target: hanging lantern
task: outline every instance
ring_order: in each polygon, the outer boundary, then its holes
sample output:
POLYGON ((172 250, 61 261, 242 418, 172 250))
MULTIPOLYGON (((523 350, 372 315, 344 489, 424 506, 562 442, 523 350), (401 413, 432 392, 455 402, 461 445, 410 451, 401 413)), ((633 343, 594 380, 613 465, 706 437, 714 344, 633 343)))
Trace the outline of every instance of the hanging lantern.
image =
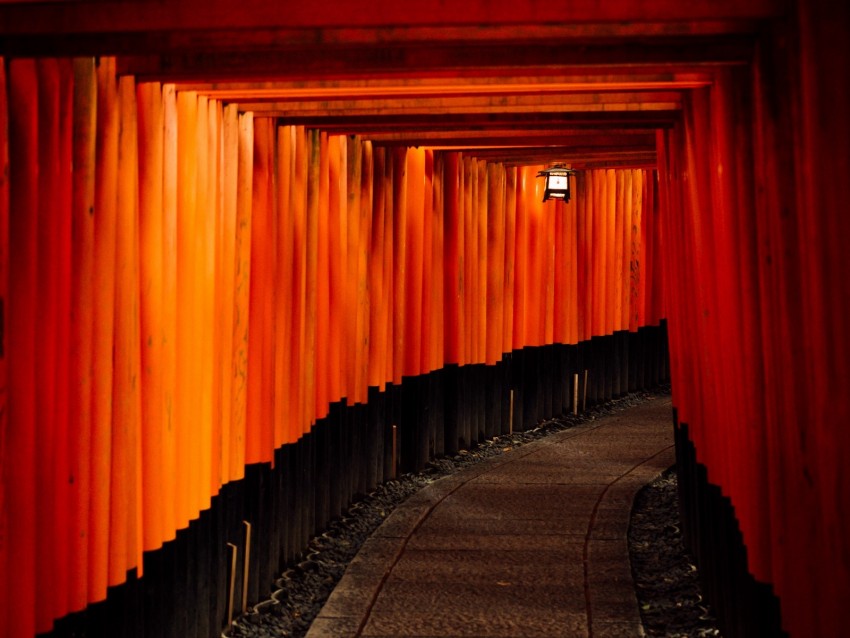
POLYGON ((545 178, 545 185, 543 199, 543 203, 550 199, 562 199, 565 203, 570 201, 570 175, 576 172, 574 170, 566 168, 562 165, 557 165, 551 168, 542 170, 536 176, 545 178))

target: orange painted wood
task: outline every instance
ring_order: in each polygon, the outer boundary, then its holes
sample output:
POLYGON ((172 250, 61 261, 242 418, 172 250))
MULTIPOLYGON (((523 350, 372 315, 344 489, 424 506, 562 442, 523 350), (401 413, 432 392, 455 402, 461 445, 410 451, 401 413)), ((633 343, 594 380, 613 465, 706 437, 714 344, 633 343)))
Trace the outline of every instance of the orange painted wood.
POLYGON ((329 343, 329 358, 330 364, 327 374, 329 378, 329 393, 332 401, 337 401, 347 395, 343 376, 347 377, 349 367, 345 356, 348 343, 342 338, 343 325, 349 323, 345 318, 350 317, 345 308, 346 296, 344 274, 347 264, 347 250, 344 255, 341 248, 343 242, 342 233, 343 203, 340 199, 341 193, 341 184, 344 180, 341 175, 341 143, 345 145, 345 138, 333 135, 328 137, 329 175, 329 268, 330 285, 329 292, 329 332, 327 336, 329 343))
POLYGON ((541 346, 545 341, 546 282, 546 236, 547 226, 543 210, 541 180, 534 177, 539 167, 524 167, 528 174, 528 180, 535 180, 529 184, 527 196, 532 195, 527 204, 529 230, 528 241, 528 265, 525 284, 526 292, 526 345, 541 346))
POLYGON ((488 186, 487 163, 482 160, 475 160, 476 167, 477 181, 474 187, 473 202, 475 219, 478 249, 477 258, 475 263, 476 273, 476 320, 478 327, 476 334, 476 363, 484 363, 486 359, 487 327, 487 273, 488 255, 487 248, 488 202, 488 186))
POLYGON ((273 363, 274 343, 272 311, 274 307, 273 273, 275 268, 273 212, 273 187, 272 180, 274 168, 274 135, 273 122, 267 118, 254 118, 251 220, 249 323, 246 439, 246 464, 268 462, 273 448, 273 412, 274 400, 272 391, 274 379, 273 363))
POLYGON ((138 203, 138 176, 137 123, 134 78, 125 75, 119 81, 120 116, 115 265, 115 322, 112 445, 112 465, 110 497, 110 546, 109 585, 116 585, 125 581, 128 570, 139 565, 140 541, 137 537, 140 494, 138 458, 141 399, 139 379, 140 375, 138 203))
POLYGON ((38 90, 36 64, 31 60, 14 60, 8 63, 8 97, 9 209, 17 213, 8 217, 9 294, 8 317, 8 395, 16 399, 8 414, 8 430, 4 431, 6 449, 14 452, 4 456, 3 474, 7 509, 16 514, 7 518, 9 546, 3 578, 7 582, 8 609, 19 611, 6 616, 6 632, 10 635, 35 635, 36 577, 36 512, 33 504, 36 500, 36 421, 35 366, 38 267, 38 90))
POLYGON ((487 321, 485 363, 493 366, 501 360, 503 342, 504 300, 504 250, 505 234, 504 187, 504 166, 496 164, 488 164, 487 169, 488 186, 487 193, 487 260, 486 283, 486 301, 487 321))
POLYGON ((629 254, 630 287, 629 294, 629 330, 635 332, 640 326, 643 315, 642 302, 645 297, 641 291, 645 289, 645 279, 643 275, 644 264, 641 258, 641 252, 643 221, 643 192, 645 181, 645 174, 640 171, 634 171, 631 199, 632 204, 630 241, 627 246, 629 254))
POLYGON ((266 138, 267 185, 265 206, 267 218, 266 252, 268 256, 265 266, 264 285, 266 292, 263 302, 263 316, 264 350, 262 362, 263 370, 263 379, 262 394, 264 402, 262 436, 262 456, 264 461, 274 465, 275 435, 275 351, 277 335, 275 305, 277 290, 275 284, 275 275, 277 268, 277 229, 278 219, 275 202, 275 173, 276 139, 274 122, 270 122, 264 134, 266 138))
POLYGON ((193 290, 195 301, 193 321, 196 329, 192 336, 191 349, 194 354, 195 368, 193 383, 197 398, 195 435, 196 449, 202 450, 195 460, 197 476, 193 491, 193 519, 201 511, 209 507, 210 459, 212 427, 211 398, 212 373, 211 366, 212 346, 211 342, 213 321, 211 298, 211 278, 206 274, 211 268, 207 262, 212 239, 210 229, 210 198, 207 154, 208 112, 208 99, 204 96, 197 96, 197 108, 194 127, 190 133, 194 138, 196 164, 194 174, 195 233, 193 239, 192 256, 193 290))
POLYGON ((566 248, 565 230, 566 222, 563 202, 553 202, 554 214, 554 282, 553 295, 554 299, 553 316, 553 343, 566 343, 568 303, 566 288, 567 273, 570 266, 569 261, 565 256, 566 248))
POLYGON ((615 202, 613 244, 613 279, 611 323, 612 332, 622 330, 624 272, 623 265, 624 243, 624 219, 626 203, 625 182, 625 171, 614 171, 615 185, 615 202))
POLYGON ((515 256, 515 275, 513 325, 513 339, 512 346, 513 350, 518 350, 526 346, 526 288, 528 264, 528 238, 529 234, 528 191, 529 187, 533 188, 533 178, 525 167, 517 168, 516 205, 515 256))
POLYGON ((45 462, 52 466, 49 471, 38 474, 51 482, 45 484, 44 501, 51 510, 48 519, 39 523, 55 545, 38 556, 52 556, 53 565, 47 568, 51 575, 51 602, 39 601, 44 614, 52 616, 43 625, 50 626, 53 619, 68 613, 70 546, 68 534, 70 512, 69 456, 66 451, 74 434, 69 430, 69 350, 70 346, 71 264, 72 235, 71 222, 71 149, 73 93, 73 68, 69 59, 47 59, 39 62, 39 106, 42 122, 39 135, 41 187, 50 184, 39 200, 45 223, 38 229, 50 231, 40 272, 45 282, 41 289, 47 323, 52 323, 51 334, 43 339, 48 355, 40 362, 49 378, 46 383, 39 383, 38 389, 45 393, 44 401, 39 404, 50 423, 51 434, 39 448, 45 462))
POLYGON ((608 170, 604 169, 597 172, 598 186, 597 192, 598 196, 595 202, 594 236, 595 242, 593 247, 596 260, 596 272, 594 293, 595 335, 602 336, 607 335, 607 318, 608 310, 607 303, 609 278, 608 277, 609 237, 609 217, 613 212, 610 208, 608 170))
MULTIPOLYGON (((811 354, 805 351, 807 326, 818 326, 818 321, 800 301, 805 298, 799 239, 800 226, 789 218, 788 200, 796 200, 796 184, 784 178, 784 168, 792 159, 789 152, 792 143, 783 113, 773 106, 775 87, 766 66, 780 54, 766 46, 759 54, 755 65, 754 116, 754 177, 757 184, 771 184, 773 188, 760 190, 755 199, 755 212, 761 240, 761 253, 770 256, 760 262, 759 275, 761 332, 764 340, 765 405, 768 416, 765 421, 771 528, 782 530, 782 538, 770 537, 771 577, 777 592, 795 592, 792 596, 802 604, 786 611, 783 619, 786 626, 815 627, 819 624, 815 611, 821 588, 810 562, 795 560, 782 549, 786 542, 793 547, 810 547, 815 540, 814 522, 810 516, 800 517, 797 510, 798 502, 808 511, 814 505, 819 461, 811 456, 817 447, 809 443, 810 434, 800 426, 810 419, 810 413, 803 409, 805 386, 783 371, 794 369, 811 354), (796 482, 792 476, 809 475, 809 480, 796 482), (799 585, 805 582, 811 584, 804 588, 799 585)), ((709 444, 715 442, 706 434, 709 444)))
POLYGON ((464 330, 461 335, 462 365, 472 363, 474 356, 472 337, 474 330, 473 324, 474 292, 474 255, 477 250, 477 243, 472 231, 472 179, 471 175, 472 159, 465 155, 461 155, 459 168, 460 190, 460 220, 462 237, 459 241, 461 258, 460 265, 462 269, 459 275, 461 279, 461 306, 464 316, 464 330))
POLYGON ((344 295, 345 320, 343 327, 343 345, 345 352, 346 395, 350 404, 355 403, 357 391, 358 330, 357 319, 358 297, 357 276, 359 264, 359 250, 361 223, 361 195, 363 164, 362 159, 362 141, 358 136, 345 137, 345 180, 346 184, 344 210, 341 219, 345 233, 345 243, 344 252, 346 273, 344 295))
MULTIPOLYGON (((545 277, 545 288, 543 302, 544 319, 543 324, 543 344, 548 345, 553 343, 554 337, 554 306, 556 302, 554 294, 555 262, 555 243, 557 207, 562 203, 550 200, 547 204, 541 206, 543 226, 544 230, 543 241, 545 277)), ((543 179, 539 179, 540 184, 542 188, 543 179)))
POLYGON ((71 329, 69 352, 71 364, 68 377, 69 397, 69 429, 74 435, 68 446, 70 486, 69 505, 71 511, 69 523, 70 579, 68 609, 73 612, 84 608, 88 600, 88 542, 90 485, 92 349, 94 225, 94 199, 96 108, 96 80, 94 59, 81 58, 73 62, 74 81, 72 149, 73 159, 71 224, 74 246, 71 252, 71 304, 69 313, 71 329))
POLYGON ((176 385, 175 402, 176 419, 177 503, 176 512, 178 529, 186 528, 197 513, 200 464, 197 441, 192 432, 197 420, 200 397, 199 341, 197 334, 200 329, 200 293, 196 268, 198 199, 197 186, 198 154, 197 139, 198 99, 194 92, 177 92, 178 123, 177 166, 177 281, 176 385))
MULTIPOLYGON (((715 355, 722 370, 739 366, 739 353, 745 350, 745 345, 738 343, 746 317, 735 316, 749 304, 736 294, 747 275, 737 263, 741 239, 732 236, 737 223, 731 212, 735 189, 725 184, 725 171, 713 171, 710 186, 713 202, 711 219, 712 255, 713 263, 709 261, 715 284, 711 292, 717 309, 712 328, 713 339, 729 344, 715 355)), ((725 472, 724 483, 742 511, 739 515, 742 532, 753 539, 756 533, 754 519, 761 508, 764 519, 769 517, 766 506, 760 506, 764 499, 758 498, 759 479, 752 475, 751 466, 758 467, 758 463, 747 463, 747 470, 734 463, 716 465, 725 472)), ((726 404, 741 404, 745 402, 738 390, 739 381, 730 382, 728 375, 717 375, 713 381, 717 399, 707 406, 711 420, 717 422, 724 418, 716 406, 726 404)), ((726 458, 739 454, 748 455, 752 453, 748 448, 747 422, 740 410, 728 420, 730 435, 724 439, 728 449, 720 453, 726 458)), ((718 126, 712 124, 710 128, 712 139, 712 148, 723 161, 724 165, 732 163, 732 153, 739 154, 741 150, 736 140, 737 132, 732 133, 727 126, 718 126)), ((713 120, 724 120, 732 106, 729 94, 738 91, 728 85, 729 75, 724 73, 718 81, 717 92, 713 91, 709 104, 713 120)), ((753 566, 759 564, 761 574, 769 552, 762 546, 762 551, 755 550, 748 559, 753 566)))
POLYGON ((344 299, 346 320, 343 327, 343 340, 345 352, 346 395, 350 404, 355 403, 358 392, 359 377, 358 372, 358 306, 360 295, 357 284, 360 261, 360 240, 363 202, 362 195, 364 166, 363 161, 363 140, 357 135, 345 138, 345 173, 346 195, 344 217, 345 243, 345 261, 346 265, 344 299))
POLYGON ((239 163, 239 118, 237 105, 227 105, 222 112, 222 157, 221 178, 222 200, 218 251, 218 274, 220 301, 220 368, 217 372, 220 396, 221 448, 221 472, 224 483, 235 478, 237 470, 232 464, 232 449, 234 430, 233 394, 235 355, 235 262, 239 163))
POLYGON ((115 300, 115 274, 117 210, 119 120, 120 110, 114 73, 114 60, 106 58, 100 61, 98 69, 97 138, 97 163, 95 203, 94 311, 92 390, 92 463, 91 478, 92 490, 89 555, 89 603, 105 599, 108 573, 110 566, 110 496, 111 492, 113 371, 115 300))
MULTIPOLYGON (((565 232, 567 248, 565 252, 565 259, 569 262, 566 285, 568 310, 567 323, 568 327, 567 338, 567 344, 577 344, 579 340, 579 324, 578 311, 580 295, 579 288, 579 272, 578 245, 579 241, 577 220, 578 216, 578 192, 576 198, 571 200, 569 204, 564 207, 565 221, 565 232)), ((574 187, 578 189, 578 178, 574 187)))
POLYGON ((444 355, 445 327, 442 319, 444 315, 444 300, 443 287, 445 280, 445 268, 443 259, 445 238, 444 217, 445 200, 444 195, 444 178, 445 164, 443 155, 435 152, 433 160, 432 189, 433 196, 432 215, 433 233, 432 252, 433 276, 430 288, 431 294, 431 312, 429 320, 430 333, 425 341, 431 345, 428 366, 428 371, 434 371, 444 366, 444 355))
POLYGON ((393 149, 393 300, 393 340, 392 344, 393 362, 393 383, 397 385, 401 383, 405 361, 404 357, 406 343, 405 306, 408 302, 406 286, 408 263, 407 250, 408 224, 407 220, 408 210, 407 204, 408 158, 409 148, 393 149))
POLYGON ((636 177, 635 172, 631 170, 624 171, 622 188, 623 188, 622 200, 623 204, 622 221, 620 228, 621 235, 619 240, 618 253, 621 257, 620 266, 619 305, 620 309, 619 330, 629 330, 630 281, 631 277, 630 260, 631 248, 633 204, 632 200, 633 190, 633 181, 636 177))
POLYGON ((164 121, 162 91, 160 83, 140 83, 137 87, 137 108, 139 128, 138 146, 139 192, 140 322, 142 401, 141 426, 142 475, 143 485, 143 546, 146 551, 160 548, 165 535, 163 515, 164 495, 162 424, 164 419, 162 350, 164 341, 163 312, 163 181, 164 121))
POLYGON ((196 180, 197 198, 194 266, 198 295, 196 344, 197 360, 199 365, 198 374, 199 417, 197 425, 197 437, 201 452, 199 460, 197 494, 197 509, 201 511, 210 508, 213 478, 212 464, 214 429, 213 406, 213 340, 215 320, 215 287, 216 182, 210 156, 216 154, 215 143, 209 127, 214 121, 214 115, 210 110, 210 101, 204 96, 199 96, 195 136, 198 151, 196 180))
POLYGON ((386 183, 385 176, 386 151, 383 147, 373 148, 373 168, 372 221, 368 262, 369 290, 370 294, 369 325, 368 386, 379 388, 385 383, 386 331, 386 317, 385 310, 387 303, 386 291, 384 287, 385 218, 386 204, 385 199, 386 183))
POLYGON ((478 223, 478 161, 470 156, 466 161, 464 177, 465 195, 466 241, 466 255, 467 273, 465 279, 468 320, 467 321, 467 363, 473 364, 479 362, 478 355, 479 348, 480 318, 479 278, 478 274, 480 245, 478 223))
POLYGON ((339 363, 337 373, 339 377, 339 397, 347 399, 349 403, 353 401, 354 372, 356 352, 355 341, 356 322, 349 321, 356 303, 356 292, 350 279, 356 267, 356 239, 352 222, 356 225, 360 219, 352 219, 353 208, 357 206, 357 195, 351 190, 359 188, 360 179, 353 180, 351 175, 361 169, 357 152, 360 142, 358 137, 332 136, 337 146, 336 157, 331 176, 332 188, 336 190, 336 210, 332 224, 337 226, 335 232, 339 235, 331 252, 337 266, 336 282, 331 292, 331 303, 335 305, 330 317, 336 323, 331 338, 340 341, 337 350, 339 363))
POLYGON ((252 113, 238 114, 238 158, 237 171, 234 250, 235 264, 233 331, 233 359, 231 395, 230 464, 231 478, 235 480, 244 477, 244 466, 246 461, 248 357, 249 347, 249 323, 251 264, 250 252, 252 237, 252 190, 254 133, 252 113))
POLYGON ((386 301, 384 305, 383 315, 386 328, 386 334, 383 347, 385 364, 381 389, 385 389, 385 383, 394 380, 394 364, 393 345, 395 341, 395 330, 393 309, 396 303, 395 298, 394 280, 395 248, 394 192, 395 174, 393 153, 387 151, 384 163, 384 218, 385 222, 384 233, 384 265, 383 288, 386 301))
POLYGON ((444 220, 445 237, 443 261, 445 270, 444 293, 444 329, 445 333, 444 360, 447 365, 460 363, 463 328, 463 315, 461 302, 463 265, 462 260, 462 251, 463 241, 460 194, 459 157, 458 152, 447 152, 445 156, 445 197, 444 220))
POLYGON ((357 294, 357 307, 355 373, 355 386, 354 402, 359 403, 366 403, 368 397, 369 331, 370 295, 368 265, 369 259, 372 218, 373 176, 373 150, 371 142, 365 141, 361 148, 361 174, 359 211, 360 215, 356 288, 357 294))
POLYGON ((606 275, 605 266, 606 248, 605 237, 607 233, 607 221, 606 217, 607 191, 606 170, 595 170, 593 174, 594 188, 593 207, 591 213, 593 217, 593 232, 591 245, 593 262, 592 291, 592 302, 590 309, 592 320, 592 336, 601 336, 605 334, 605 311, 604 307, 606 275))
POLYGON ((211 242, 212 250, 208 253, 206 271, 215 288, 209 295, 207 302, 211 315, 210 369, 207 383, 211 394, 210 402, 211 420, 210 481, 210 495, 216 495, 225 481, 222 469, 223 441, 221 371, 225 368, 222 351, 223 323, 225 317, 223 291, 224 283, 221 277, 221 263, 223 212, 223 111, 222 104, 217 100, 209 99, 208 104, 208 118, 207 123, 208 151, 206 159, 209 183, 209 195, 211 211, 212 237, 211 242))
POLYGON ((628 330, 630 325, 631 305, 631 275, 632 271, 631 264, 632 241, 635 207, 635 203, 633 198, 635 190, 634 181, 640 179, 640 172, 635 170, 628 170, 623 177, 623 250, 622 272, 623 282, 621 293, 620 324, 622 330, 628 330))
POLYGON ((460 310, 463 314, 463 330, 460 334, 460 347, 461 365, 471 363, 473 358, 472 342, 473 322, 472 314, 473 304, 473 246, 472 223, 471 158, 460 153, 459 158, 459 248, 460 310))
POLYGON ((405 231, 406 236, 404 335, 403 367, 402 372, 404 376, 415 376, 421 373, 421 361, 423 270, 425 160, 425 149, 408 149, 406 156, 407 163, 405 231))
POLYGON ((294 168, 293 155, 293 128, 289 126, 276 126, 276 178, 277 254, 275 313, 277 334, 275 340, 275 447, 293 442, 293 407, 296 403, 292 393, 293 361, 294 357, 291 350, 293 321, 296 306, 293 302, 294 230, 293 214, 290 202, 294 168))
MULTIPOLYGON (((9 298, 9 145, 8 89, 6 71, 6 61, 0 57, 0 296, 5 306, 9 298)), ((9 580, 9 497, 7 493, 9 480, 6 476, 5 469, 0 471, 0 600, 5 601, 0 607, 0 630, 7 631, 9 610, 8 602, 9 580)), ((8 347, 6 331, 0 338, 0 390, 0 455, 0 468, 8 468, 8 450, 6 443, 9 424, 8 391, 8 347)))
POLYGON ((319 219, 320 197, 319 189, 320 173, 320 133, 311 129, 307 134, 305 147, 306 189, 307 194, 306 209, 306 255, 305 272, 306 278, 305 299, 304 360, 305 432, 316 421, 316 377, 318 373, 316 340, 317 336, 318 268, 320 233, 319 219))
MULTIPOLYGON (((177 159, 178 140, 177 129, 178 120, 176 92, 173 84, 166 84, 162 86, 164 135, 163 140, 163 168, 162 253, 163 257, 162 284, 163 295, 162 306, 163 339, 162 348, 162 447, 163 453, 162 470, 164 477, 175 476, 177 468, 176 364, 177 350, 177 187, 178 182, 177 159)), ((174 540, 177 528, 177 486, 174 481, 165 480, 163 484, 163 541, 174 540)))
POLYGON ((473 364, 477 362, 479 341, 478 337, 480 329, 479 318, 479 298, 478 293, 479 281, 478 272, 480 244, 478 234, 478 178, 477 174, 478 168, 477 159, 464 155, 464 198, 465 234, 465 257, 466 271, 464 281, 467 318, 466 327, 466 363, 473 364))
POLYGON ((616 320, 619 316, 615 305, 616 295, 616 280, 619 267, 616 250, 617 235, 616 230, 616 219, 618 206, 617 197, 617 177, 618 171, 609 168, 606 172, 606 229, 605 233, 606 253, 604 258, 605 268, 605 293, 603 299, 605 310, 605 334, 612 334, 616 328, 616 320))
POLYGON ((421 316, 419 366, 420 375, 430 371, 430 355, 434 344, 430 342, 431 336, 431 316, 433 309, 432 291, 433 271, 434 266, 433 257, 434 230, 433 225, 433 150, 424 148, 423 160, 423 187, 422 202, 423 206, 422 227, 422 276, 421 316))
MULTIPOLYGON (((788 237, 800 253, 801 290, 808 316, 805 320, 805 349, 813 354, 807 361, 808 396, 815 411, 812 437, 818 450, 815 466, 820 477, 812 508, 818 511, 821 575, 820 582, 831 584, 819 590, 824 597, 818 601, 819 632, 826 634, 840 632, 850 585, 850 570, 844 560, 839 568, 830 562, 831 548, 839 547, 841 556, 849 554, 846 542, 842 543, 849 526, 847 512, 830 504, 845 501, 850 491, 850 482, 843 470, 842 450, 848 445, 847 430, 832 425, 850 420, 850 401, 845 394, 837 406, 830 390, 832 380, 850 378, 847 354, 850 350, 846 332, 846 318, 850 309, 848 302, 848 283, 843 266, 845 259, 844 238, 848 236, 847 218, 839 214, 848 198, 848 188, 841 176, 847 173, 850 141, 846 124, 823 127, 824 122, 840 122, 838 114, 846 111, 850 97, 844 84, 835 85, 832 80, 847 68, 849 58, 839 25, 848 22, 847 6, 831 7, 799 4, 801 77, 800 92, 802 138, 797 162, 805 171, 805 178, 797 192, 797 206, 803 215, 796 238, 788 237)), ((793 64, 797 56, 788 56, 793 64)))
POLYGON ((516 249, 517 183, 518 171, 516 167, 506 167, 505 181, 506 179, 504 204, 505 208, 505 236, 504 259, 504 309, 502 351, 509 354, 514 348, 513 330, 514 316, 514 298, 516 283, 516 249))
POLYGON ((74 75, 72 59, 58 59, 59 82, 58 119, 58 178, 55 186, 59 216, 54 225, 57 236, 58 252, 58 287, 57 304, 58 316, 62 318, 58 325, 56 374, 57 378, 55 411, 58 431, 55 441, 57 449, 57 463, 55 476, 57 539, 64 546, 59 549, 55 575, 57 601, 53 610, 57 617, 68 613, 73 574, 71 570, 74 559, 72 552, 74 541, 70 534, 74 513, 72 509, 71 456, 69 449, 75 435, 71 428, 69 375, 73 363, 70 357, 72 327, 70 323, 73 237, 72 232, 72 156, 74 75))
MULTIPOLYGON (((647 230, 647 224, 653 207, 649 206, 652 191, 650 185, 645 179, 641 191, 641 195, 644 205, 641 209, 640 240, 636 252, 638 256, 640 267, 640 278, 638 288, 638 305, 637 322, 639 326, 648 323, 647 314, 647 283, 649 270, 647 267, 647 252, 646 248, 649 237, 647 230)), ((665 228, 670 225, 665 223, 665 228)))
POLYGON ((302 127, 294 127, 293 136, 293 179, 290 194, 290 202, 293 218, 293 321, 291 349, 294 357, 294 369, 303 371, 301 375, 293 375, 291 392, 294 399, 294 429, 293 436, 298 439, 309 429, 310 421, 307 399, 307 349, 306 334, 308 231, 307 207, 308 199, 307 183, 308 173, 308 151, 306 130, 302 127))
MULTIPOLYGON (((36 543, 39 550, 36 556, 36 630, 42 632, 50 630, 56 610, 54 606, 55 600, 48 597, 53 590, 50 583, 55 573, 57 563, 62 561, 57 535, 60 523, 57 519, 56 468, 58 460, 57 450, 49 443, 59 437, 62 426, 57 419, 57 394, 58 334, 60 330, 60 317, 58 304, 60 263, 59 258, 61 231, 54 230, 53 225, 58 224, 62 205, 58 198, 57 188, 59 177, 59 67, 56 58, 47 58, 37 61, 39 130, 37 139, 39 160, 38 243, 39 267, 38 272, 39 312, 36 318, 36 330, 39 335, 35 348, 36 366, 36 456, 39 469, 35 477, 38 498, 35 503, 37 521, 36 543)), ((59 591, 59 599, 66 593, 59 591)))
POLYGON ((593 182, 591 170, 577 173, 576 178, 576 189, 578 195, 576 205, 576 232, 577 282, 576 294, 581 303, 577 310, 577 332, 579 342, 590 338, 591 332, 591 327, 589 318, 590 300, 592 296, 592 272, 589 251, 592 223, 589 212, 592 206, 593 197, 593 182))
POLYGON ((331 362, 330 357, 328 338, 330 330, 330 281, 329 268, 330 262, 328 247, 329 223, 328 216, 329 166, 327 142, 327 132, 316 132, 316 139, 319 160, 316 177, 317 201, 317 245, 316 280, 315 359, 314 381, 315 385, 315 419, 319 420, 327 415, 330 400, 327 369, 331 362))
POLYGON ((454 352, 454 357, 445 361, 449 363, 464 364, 466 355, 466 323, 467 317, 465 291, 465 259, 464 176, 464 162, 461 153, 452 152, 446 154, 446 207, 445 212, 446 218, 444 223, 446 239, 445 245, 446 253, 452 257, 446 264, 445 305, 446 311, 445 318, 446 352, 454 352))

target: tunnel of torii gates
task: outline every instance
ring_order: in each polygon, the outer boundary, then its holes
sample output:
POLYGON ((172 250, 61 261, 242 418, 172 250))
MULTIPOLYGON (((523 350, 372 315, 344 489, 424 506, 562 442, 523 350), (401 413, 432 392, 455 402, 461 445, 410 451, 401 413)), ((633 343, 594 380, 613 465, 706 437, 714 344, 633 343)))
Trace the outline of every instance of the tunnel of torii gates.
POLYGON ((0 635, 211 637, 225 628, 230 597, 252 604, 265 597, 275 577, 354 498, 398 473, 420 469, 432 458, 577 408, 574 390, 590 404, 671 380, 684 530, 727 635, 839 636, 845 632, 850 586, 850 383, 848 238, 850 23, 847 3, 779 1, 494 1, 264 3, 259 0, 4 2, 0 2, 0 337, 0 635), (571 202, 541 201, 539 170, 559 161, 576 170, 571 202))

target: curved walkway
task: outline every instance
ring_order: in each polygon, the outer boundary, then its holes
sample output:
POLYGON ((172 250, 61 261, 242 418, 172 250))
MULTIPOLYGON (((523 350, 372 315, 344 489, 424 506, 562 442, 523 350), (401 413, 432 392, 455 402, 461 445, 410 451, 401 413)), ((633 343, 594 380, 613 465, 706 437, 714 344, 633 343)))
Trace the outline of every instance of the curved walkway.
POLYGON ((307 638, 382 637, 574 637, 602 638, 643 636, 629 563, 627 535, 631 505, 636 492, 674 462, 670 397, 660 397, 641 405, 550 436, 434 482, 400 505, 362 547, 311 627, 307 638))

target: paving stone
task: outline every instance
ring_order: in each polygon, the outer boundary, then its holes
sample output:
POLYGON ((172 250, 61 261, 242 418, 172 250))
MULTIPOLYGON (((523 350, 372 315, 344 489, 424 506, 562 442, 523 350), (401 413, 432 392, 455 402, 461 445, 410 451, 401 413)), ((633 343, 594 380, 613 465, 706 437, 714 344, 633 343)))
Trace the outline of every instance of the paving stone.
POLYGON ((592 627, 594 638, 636 638, 645 636, 643 625, 639 622, 594 622, 592 627))
POLYGON ((378 615, 370 619, 362 634, 363 638, 405 638, 409 637, 424 638, 474 637, 479 638, 548 638, 583 637, 588 635, 584 616, 570 616, 562 618, 543 615, 531 618, 504 617, 491 611, 483 611, 479 614, 470 613, 416 618, 378 615))
POLYGON ((583 576, 573 568, 582 560, 577 546, 573 551, 528 549, 509 551, 476 549, 464 550, 408 550, 392 570, 392 578, 421 582, 435 582, 440 583, 451 581, 473 584, 501 583, 555 585, 560 583, 583 587, 583 576))
POLYGON ((494 580, 490 582, 466 582, 458 580, 428 581, 418 581, 392 577, 387 580, 373 607, 373 613, 385 613, 390 610, 405 615, 432 614, 437 610, 441 613, 464 613, 483 609, 498 610, 503 614, 514 613, 523 616, 531 614, 582 614, 587 611, 583 584, 519 582, 515 579, 509 580, 494 580))
POLYGON ((477 533, 481 535, 520 535, 529 536, 545 534, 584 536, 587 530, 587 521, 576 518, 564 520, 538 519, 519 519, 473 518, 459 519, 454 516, 445 516, 437 514, 428 518, 418 530, 416 534, 427 534, 435 532, 445 534, 464 534, 477 533))
POLYGON ((321 613, 316 632, 339 628, 340 634, 308 634, 313 638, 350 635, 351 619, 360 618, 364 637, 412 636, 547 637, 587 636, 588 595, 595 638, 643 635, 630 570, 627 540, 629 513, 636 491, 672 462, 669 400, 662 400, 547 437, 429 485, 395 510, 362 549, 321 613))
POLYGON ((495 550, 503 552, 528 549, 529 545, 533 543, 533 547, 538 550, 569 549, 580 559, 583 551, 583 539, 563 534, 535 534, 532 539, 527 535, 503 535, 491 534, 483 535, 475 533, 460 534, 451 532, 445 533, 434 529, 424 534, 421 530, 408 543, 408 549, 454 549, 459 550, 472 549, 495 550))
POLYGON ((313 622, 305 638, 354 638, 357 636, 361 621, 361 617, 355 617, 335 618, 319 616, 313 622))

